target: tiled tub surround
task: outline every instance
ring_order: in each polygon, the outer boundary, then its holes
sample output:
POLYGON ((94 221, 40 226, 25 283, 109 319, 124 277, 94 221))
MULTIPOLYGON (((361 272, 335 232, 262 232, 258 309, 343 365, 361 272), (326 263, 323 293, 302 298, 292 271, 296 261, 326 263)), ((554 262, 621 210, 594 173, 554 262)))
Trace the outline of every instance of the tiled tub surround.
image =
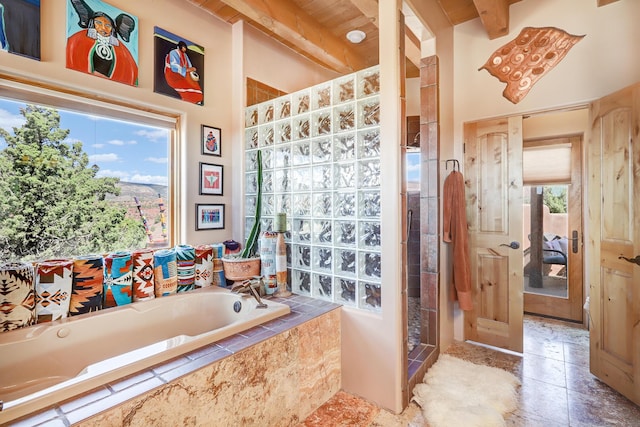
MULTIPOLYGON (((281 212, 287 213, 288 264, 293 292, 370 311, 379 311, 381 307, 380 156, 379 70, 376 66, 288 95, 248 107, 245 114, 245 212, 254 212, 257 191, 257 151, 262 149, 263 171, 262 230, 273 230, 274 216, 281 212)), ((248 216, 245 220, 246 234, 251 229, 254 219, 248 216)))
POLYGON ((13 425, 24 427, 40 425, 52 426, 83 425, 87 426, 158 425, 295 425, 335 394, 341 388, 340 329, 340 305, 295 295, 284 299, 265 299, 286 304, 291 308, 291 313, 125 378, 110 382, 85 394, 57 404, 51 408, 24 418, 13 425))

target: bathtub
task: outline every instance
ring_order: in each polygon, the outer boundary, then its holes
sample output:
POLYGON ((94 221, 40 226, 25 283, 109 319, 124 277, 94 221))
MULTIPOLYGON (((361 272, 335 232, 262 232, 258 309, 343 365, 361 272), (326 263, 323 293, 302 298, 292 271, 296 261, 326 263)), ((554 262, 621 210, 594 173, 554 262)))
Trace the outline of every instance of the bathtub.
POLYGON ((0 334, 0 424, 85 392, 96 387, 121 378, 291 312, 288 305, 265 299, 268 308, 256 308, 257 302, 253 297, 233 293, 223 288, 213 286, 196 290, 28 327, 0 334))

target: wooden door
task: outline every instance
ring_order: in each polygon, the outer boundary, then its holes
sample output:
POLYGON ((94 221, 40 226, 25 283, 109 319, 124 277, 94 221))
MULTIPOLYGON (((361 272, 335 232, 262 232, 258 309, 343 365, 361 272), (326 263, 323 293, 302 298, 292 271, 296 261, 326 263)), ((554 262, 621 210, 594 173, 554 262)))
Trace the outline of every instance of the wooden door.
MULTIPOLYGON (((577 322, 583 322, 584 287, 583 276, 583 269, 582 194, 582 136, 572 136, 539 141, 530 144, 537 147, 542 145, 569 144, 571 148, 571 164, 570 181, 568 187, 568 228, 567 233, 568 241, 567 266, 566 270, 567 282, 567 296, 558 297, 548 296, 541 293, 524 293, 524 312, 556 317, 577 322)), ((530 142, 526 141, 525 146, 530 142)))
POLYGON ((465 312, 465 339, 487 344, 515 351, 523 352, 523 255, 521 244, 523 222, 522 213, 522 121, 521 116, 473 123, 465 124, 465 177, 473 299, 475 309, 465 312))
POLYGON ((640 405, 640 154, 640 83, 593 102, 590 107, 590 121, 592 127, 588 142, 588 248, 588 277, 590 288, 590 369, 593 374, 631 400, 640 405))

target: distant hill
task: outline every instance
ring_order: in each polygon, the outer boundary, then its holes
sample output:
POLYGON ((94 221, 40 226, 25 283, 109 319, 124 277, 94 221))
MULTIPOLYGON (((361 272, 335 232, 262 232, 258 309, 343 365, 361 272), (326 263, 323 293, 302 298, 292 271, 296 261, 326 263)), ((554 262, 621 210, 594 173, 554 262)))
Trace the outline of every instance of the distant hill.
POLYGON ((159 193, 166 202, 168 186, 153 184, 145 184, 125 182, 120 181, 118 185, 121 190, 121 194, 118 196, 109 195, 106 199, 118 202, 131 202, 135 196, 141 201, 153 200, 155 202, 157 199, 159 193))

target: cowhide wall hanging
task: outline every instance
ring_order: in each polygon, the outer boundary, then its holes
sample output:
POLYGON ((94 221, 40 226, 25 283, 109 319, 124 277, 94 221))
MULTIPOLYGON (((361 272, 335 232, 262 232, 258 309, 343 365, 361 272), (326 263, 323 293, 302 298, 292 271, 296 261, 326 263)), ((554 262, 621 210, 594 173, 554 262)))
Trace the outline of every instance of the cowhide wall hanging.
POLYGON ((479 70, 485 69, 492 75, 507 85, 503 92, 504 97, 515 104, 522 100, 528 93, 536 82, 560 62, 574 45, 584 37, 572 35, 560 29, 553 27, 536 28, 532 27, 525 27, 515 39, 496 50, 479 70))

